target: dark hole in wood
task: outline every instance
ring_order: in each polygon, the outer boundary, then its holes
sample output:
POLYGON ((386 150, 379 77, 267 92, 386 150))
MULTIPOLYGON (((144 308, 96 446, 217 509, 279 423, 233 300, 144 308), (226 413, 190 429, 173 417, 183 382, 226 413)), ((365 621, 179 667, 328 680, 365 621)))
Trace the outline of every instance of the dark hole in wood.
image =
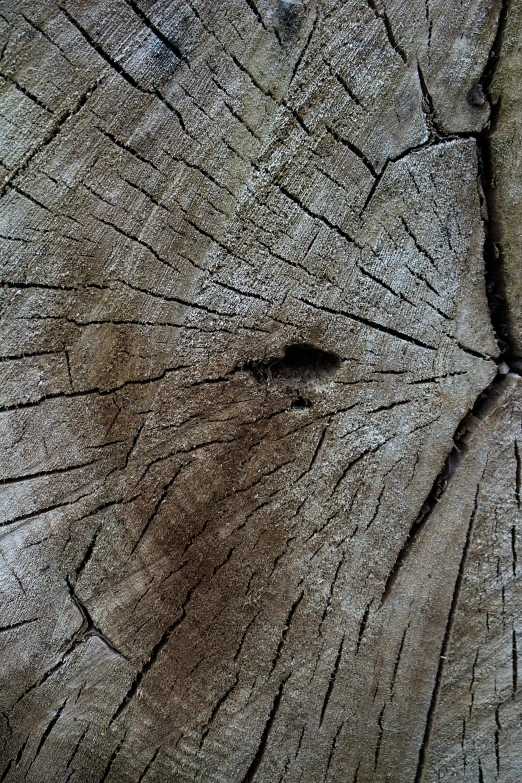
POLYGON ((299 397, 305 398, 299 388, 308 383, 317 383, 328 376, 332 375, 340 366, 340 359, 335 354, 324 351, 308 344, 292 344, 287 346, 283 357, 271 359, 266 362, 248 365, 250 370, 258 381, 273 382, 288 384, 299 397))
POLYGON ((284 357, 273 365, 273 374, 287 374, 307 376, 312 375, 323 377, 326 375, 330 375, 338 369, 340 365, 340 359, 335 355, 306 344, 293 344, 286 347, 284 357))
POLYGON ((310 401, 305 399, 300 395, 295 399, 291 402, 291 408, 295 410, 304 410, 308 409, 313 406, 310 401))

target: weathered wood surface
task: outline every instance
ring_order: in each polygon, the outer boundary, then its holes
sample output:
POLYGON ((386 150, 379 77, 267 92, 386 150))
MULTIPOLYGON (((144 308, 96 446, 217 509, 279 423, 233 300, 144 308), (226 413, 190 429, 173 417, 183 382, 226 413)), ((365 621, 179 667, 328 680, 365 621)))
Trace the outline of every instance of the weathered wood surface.
POLYGON ((353 783, 463 780, 511 782, 520 764, 516 660, 521 598, 515 591, 520 523, 519 382, 515 376, 493 384, 471 418, 466 415, 495 377, 498 352, 486 299, 484 241, 494 246, 504 207, 492 197, 492 168, 507 171, 505 152, 488 155, 489 84, 504 96, 498 51, 507 28, 516 47, 516 13, 495 0, 296 2, 101 1, 13 2, 0 3, 3 165, 0 213, 2 252, 1 393, 2 729, 0 780, 157 783, 353 783))
POLYGON ((440 600, 447 600, 445 591, 440 589, 442 573, 455 585, 450 614, 440 660, 432 714, 432 740, 425 781, 469 781, 490 780, 515 781, 520 778, 522 735, 518 666, 518 653, 522 628, 520 608, 520 566, 518 562, 520 544, 521 488, 520 440, 521 436, 522 380, 511 373, 494 388, 489 398, 467 422, 468 432, 462 444, 463 459, 458 471, 410 556, 410 578, 423 560, 425 569, 430 569, 434 551, 439 553, 441 566, 437 576, 440 600))

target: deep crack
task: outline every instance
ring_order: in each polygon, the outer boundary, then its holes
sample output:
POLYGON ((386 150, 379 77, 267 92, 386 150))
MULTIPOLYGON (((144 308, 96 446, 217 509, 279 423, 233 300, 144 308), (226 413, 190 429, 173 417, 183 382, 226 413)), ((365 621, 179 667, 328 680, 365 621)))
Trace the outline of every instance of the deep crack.
POLYGON ((473 89, 479 86, 491 104, 491 113, 489 122, 477 138, 477 144, 479 155, 479 169, 485 201, 484 205, 485 209, 484 228, 485 233, 484 254, 487 299, 491 315, 491 320, 502 358, 509 365, 518 358, 510 339, 509 311, 506 293, 504 260, 500 234, 500 218, 494 176, 491 139, 496 129, 500 107, 500 99, 496 104, 491 103, 490 89, 500 58, 509 9, 509 0, 504 0, 499 18, 497 30, 481 80, 473 89))

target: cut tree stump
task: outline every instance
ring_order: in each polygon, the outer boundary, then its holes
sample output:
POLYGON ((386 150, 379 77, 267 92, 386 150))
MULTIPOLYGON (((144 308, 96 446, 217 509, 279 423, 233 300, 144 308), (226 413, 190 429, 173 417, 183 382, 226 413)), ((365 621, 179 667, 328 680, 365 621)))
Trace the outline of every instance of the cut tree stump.
POLYGON ((226 0, 1 0, 0 5, 1 170, 0 497, 1 628, 0 783, 519 783, 522 767, 522 725, 518 665, 522 621, 519 561, 522 480, 521 385, 521 17, 521 0, 226 0))

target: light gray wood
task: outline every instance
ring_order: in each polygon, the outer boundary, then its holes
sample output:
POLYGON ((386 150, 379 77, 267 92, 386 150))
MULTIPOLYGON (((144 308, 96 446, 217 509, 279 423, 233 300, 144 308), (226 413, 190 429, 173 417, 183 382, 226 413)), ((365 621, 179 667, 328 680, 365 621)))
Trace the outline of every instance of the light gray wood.
MULTIPOLYGON (((516 357, 516 344, 503 334, 500 355, 488 307, 485 277, 504 203, 493 204, 487 90, 497 77, 508 14, 498 0, 452 2, 236 0, 220 5, 202 0, 73 0, 4 2, 0 4, 3 176, 0 203, 1 278, 0 507, 2 582, 1 781, 76 783, 344 783, 445 781, 454 779, 453 745, 460 742, 460 679, 476 644, 507 667, 506 631, 484 641, 479 608, 468 631, 464 598, 474 545, 469 526, 479 461, 495 448, 495 475, 506 471, 495 508, 485 507, 472 529, 495 545, 491 524, 503 502, 510 508, 498 541, 519 530, 513 499, 513 454, 506 456, 520 404, 517 376, 498 377, 516 357)), ((500 703, 487 676, 491 707, 470 724, 469 781, 483 758, 481 783, 508 778, 520 760, 515 727, 502 746, 497 778, 491 763, 491 718, 500 703)), ((508 626, 520 621, 520 597, 511 592, 508 626)), ((500 720, 516 722, 516 699, 500 720)), ((479 590, 491 589, 485 573, 479 590)))

